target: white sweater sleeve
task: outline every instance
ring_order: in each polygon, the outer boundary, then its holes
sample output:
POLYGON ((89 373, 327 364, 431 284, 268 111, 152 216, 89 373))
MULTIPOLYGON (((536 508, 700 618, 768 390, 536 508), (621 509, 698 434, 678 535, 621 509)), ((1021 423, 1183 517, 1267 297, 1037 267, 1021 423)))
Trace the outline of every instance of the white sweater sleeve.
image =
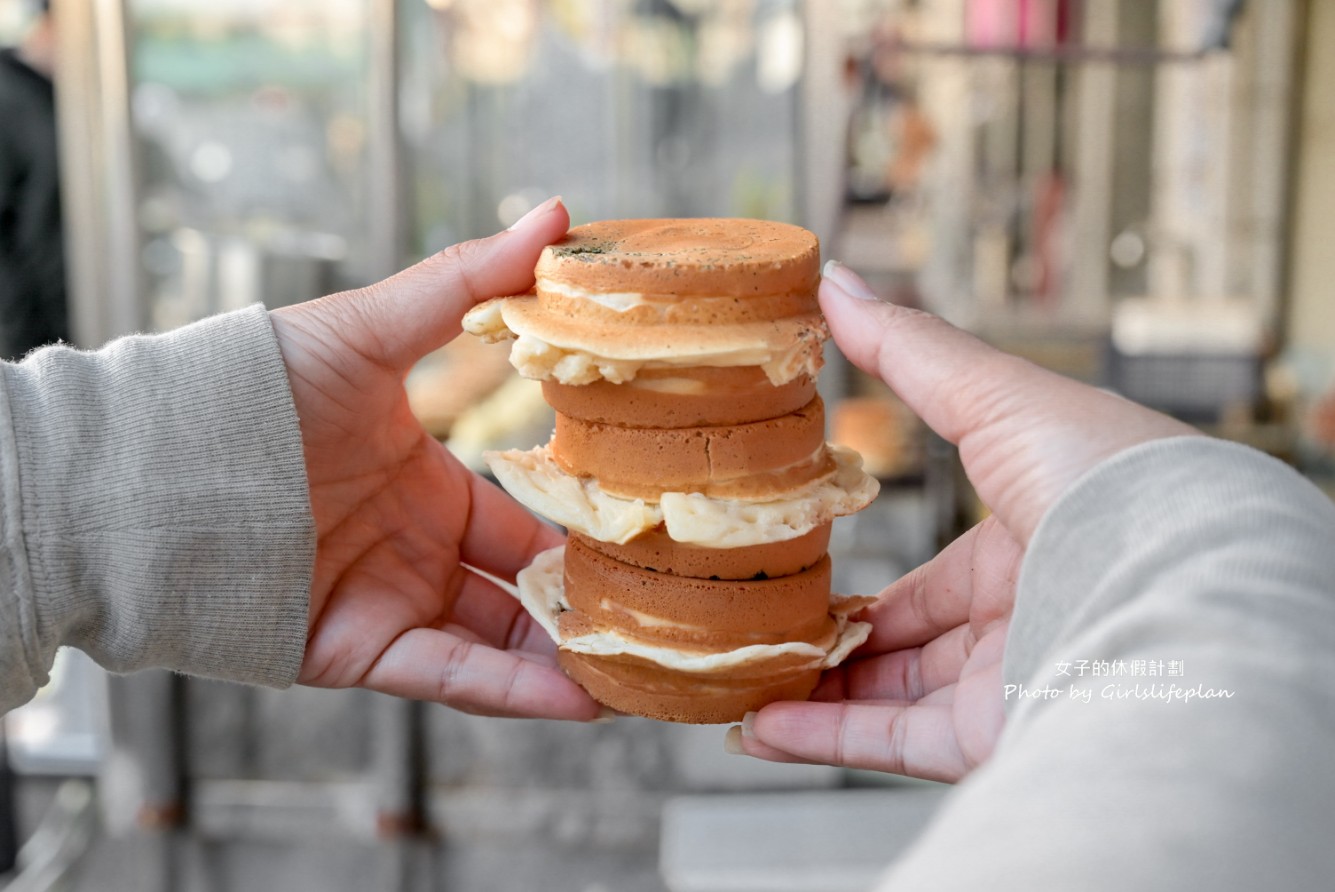
POLYGON ((1335 884, 1335 850, 1330 829, 1335 818, 1335 504, 1291 469, 1251 449, 1205 438, 1183 438, 1142 445, 1104 462, 1074 486, 1042 520, 1025 557, 1004 666, 1009 721, 993 757, 952 792, 941 812, 887 879, 885 890, 1127 890, 1131 889, 1312 890, 1335 884))
POLYGON ((294 682, 304 651, 315 542, 299 428, 282 359, 266 311, 256 306, 162 335, 126 337, 95 353, 56 347, 38 351, 22 363, 0 366, 0 712, 26 701, 45 680, 58 646, 77 646, 114 672, 162 666, 193 674, 280 687, 294 682))

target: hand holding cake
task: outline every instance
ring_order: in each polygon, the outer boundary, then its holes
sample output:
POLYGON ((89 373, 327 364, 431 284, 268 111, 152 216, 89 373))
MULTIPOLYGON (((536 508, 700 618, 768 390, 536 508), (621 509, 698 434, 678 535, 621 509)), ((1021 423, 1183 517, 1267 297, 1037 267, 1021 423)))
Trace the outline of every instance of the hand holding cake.
POLYGON ((830 264, 820 290, 821 303, 837 344, 854 364, 885 381, 928 425, 959 448, 960 457, 976 492, 993 513, 922 566, 885 588, 876 604, 858 617, 871 623, 875 631, 853 659, 828 674, 809 703, 775 703, 750 716, 728 736, 730 750, 776 761, 807 761, 871 769, 947 781, 958 780, 990 755, 1004 724, 1001 669, 1021 561, 1037 523, 1068 487, 1106 458, 1150 440, 1198 433, 1191 427, 1108 392, 1071 380, 995 349, 933 315, 879 301, 865 283, 844 266, 830 264))
POLYGON ((318 541, 311 583, 306 650, 299 681, 317 687, 364 687, 402 697, 441 702, 462 710, 481 714, 589 720, 598 716, 598 705, 554 666, 553 643, 508 593, 474 568, 508 581, 539 552, 561 541, 560 535, 525 511, 496 487, 462 466, 412 415, 403 383, 409 368, 424 355, 459 334, 459 318, 481 298, 528 288, 538 253, 568 229, 567 211, 553 198, 508 232, 451 247, 378 284, 273 311, 271 317, 300 424, 310 505, 318 541))
POLYGON ((731 721, 758 710, 735 747, 755 755, 836 762, 956 777, 988 752, 1001 721, 995 688, 1015 563, 1041 512, 1085 469, 1127 445, 1191 430, 1156 414, 999 353, 934 317, 858 297, 866 287, 837 264, 820 287, 825 317, 848 358, 886 381, 933 427, 957 444, 979 492, 997 515, 860 613, 871 598, 831 595, 826 550, 831 521, 864 506, 876 492, 855 456, 823 444, 823 407, 813 387, 827 325, 814 298, 818 275, 815 240, 798 228, 750 221, 643 221, 566 235, 565 210, 553 200, 509 233, 447 251, 379 285, 272 314, 301 422, 318 543, 303 682, 325 686, 358 685, 488 713, 592 719, 597 708, 567 675, 617 709, 685 721, 731 721), (453 336, 466 309, 467 327, 487 337, 514 337, 514 359, 537 378, 561 419, 549 446, 493 457, 497 475, 525 501, 572 531, 562 559, 558 535, 459 466, 413 422, 402 393, 402 373, 418 356, 453 336), (511 579, 521 570, 526 610, 469 566, 511 579), (825 672, 814 698, 844 703, 771 703, 806 697, 825 672), (538 282, 530 296, 485 301, 527 287, 538 282), (918 687, 890 686, 894 677, 916 679, 918 687), (366 368, 330 361, 352 355, 366 368), (903 735, 885 731, 904 715, 903 735), (385 472, 352 474, 369 463, 385 472))

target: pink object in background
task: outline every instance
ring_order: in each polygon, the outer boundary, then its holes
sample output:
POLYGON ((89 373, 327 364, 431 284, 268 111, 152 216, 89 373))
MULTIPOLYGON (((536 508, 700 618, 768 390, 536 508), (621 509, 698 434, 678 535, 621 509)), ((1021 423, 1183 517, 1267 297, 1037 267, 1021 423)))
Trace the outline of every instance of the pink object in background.
POLYGON ((966 41, 970 47, 989 49, 1028 49, 1049 48, 1068 38, 1070 17, 1069 0, 970 0, 966 9, 966 41))

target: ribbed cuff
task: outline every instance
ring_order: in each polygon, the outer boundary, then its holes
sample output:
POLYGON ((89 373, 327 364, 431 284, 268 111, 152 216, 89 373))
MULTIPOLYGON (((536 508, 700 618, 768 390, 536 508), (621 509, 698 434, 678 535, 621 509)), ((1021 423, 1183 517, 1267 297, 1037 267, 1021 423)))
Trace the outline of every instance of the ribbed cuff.
POLYGON ((276 686, 292 684, 303 659, 315 541, 300 433, 287 375, 267 313, 258 306, 203 321, 165 335, 126 337, 93 354, 52 347, 5 371, 17 456, 21 532, 32 596, 24 602, 26 658, 34 675, 43 677, 58 645, 75 645, 114 672, 159 666, 201 676, 276 686))

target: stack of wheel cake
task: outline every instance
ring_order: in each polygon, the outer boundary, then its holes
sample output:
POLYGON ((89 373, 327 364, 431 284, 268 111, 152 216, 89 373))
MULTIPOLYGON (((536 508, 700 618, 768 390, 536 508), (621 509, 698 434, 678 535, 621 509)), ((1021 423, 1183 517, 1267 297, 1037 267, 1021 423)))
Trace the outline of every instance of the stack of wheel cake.
POLYGON ((523 375, 543 380, 544 397, 557 412, 552 440, 538 449, 487 454, 494 475, 521 503, 569 529, 568 545, 540 555, 519 577, 520 599, 558 644, 558 664, 601 703, 621 712, 680 722, 728 723, 776 699, 806 699, 824 669, 837 664, 868 636, 868 627, 847 618, 868 600, 833 595, 827 550, 833 518, 865 508, 877 491, 855 453, 825 443, 825 410, 815 388, 826 330, 818 309, 819 251, 815 236, 793 225, 753 220, 690 219, 608 221, 574 228, 538 261, 534 293, 481 303, 465 319, 465 329, 486 339, 514 338, 511 360, 523 375))

